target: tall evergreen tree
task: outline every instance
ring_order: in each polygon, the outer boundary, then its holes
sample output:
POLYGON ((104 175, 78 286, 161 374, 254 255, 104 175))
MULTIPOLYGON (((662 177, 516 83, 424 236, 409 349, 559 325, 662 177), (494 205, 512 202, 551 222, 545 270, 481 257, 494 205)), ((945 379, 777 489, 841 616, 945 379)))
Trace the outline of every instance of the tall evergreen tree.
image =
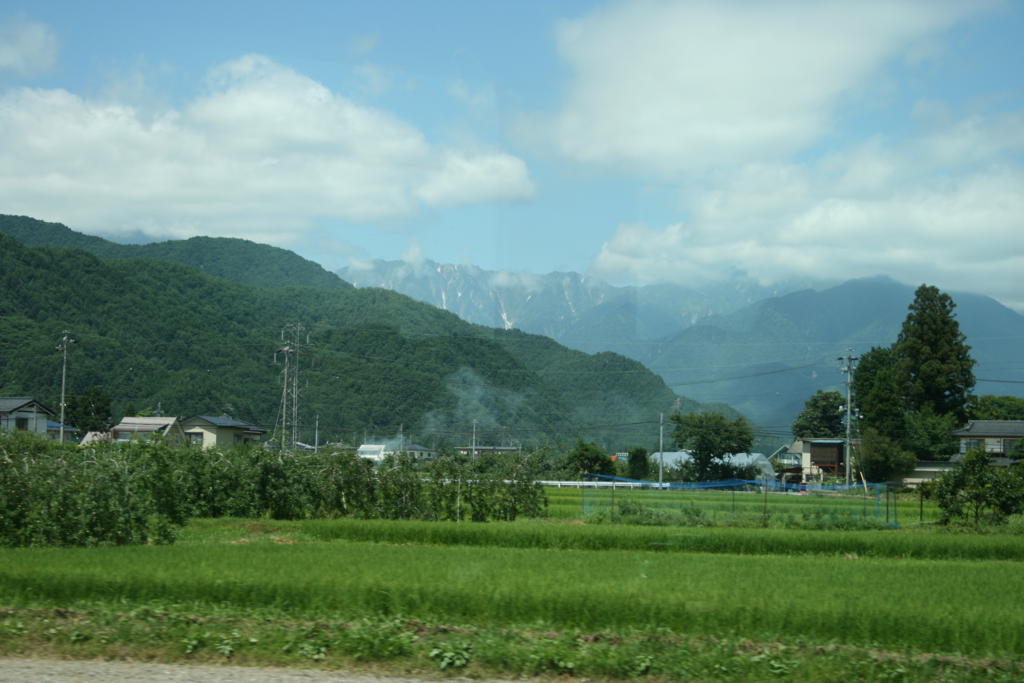
POLYGON ((897 341, 893 346, 898 381, 903 391, 907 409, 912 412, 928 410, 937 415, 954 415, 959 423, 967 417, 967 405, 975 383, 973 372, 974 361, 970 355, 970 349, 955 317, 955 304, 950 296, 929 285, 922 285, 917 289, 897 341))
POLYGON ((898 381, 895 355, 891 347, 875 347, 862 355, 854 373, 852 383, 853 402, 857 409, 860 421, 860 427, 864 430, 873 429, 880 434, 891 439, 902 440, 905 433, 904 417, 905 405, 903 394, 898 381))

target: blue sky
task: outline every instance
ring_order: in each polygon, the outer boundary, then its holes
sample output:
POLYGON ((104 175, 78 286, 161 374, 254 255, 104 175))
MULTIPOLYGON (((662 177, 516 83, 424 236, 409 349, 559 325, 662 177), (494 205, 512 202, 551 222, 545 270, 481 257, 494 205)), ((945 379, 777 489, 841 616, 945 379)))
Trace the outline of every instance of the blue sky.
POLYGON ((62 222, 77 230, 121 240, 181 238, 197 234, 240 237, 287 247, 332 269, 375 259, 422 259, 536 273, 572 269, 619 283, 715 281, 739 270, 765 282, 792 277, 830 279, 886 274, 903 281, 983 293, 1024 311, 1024 2, 918 2, 581 2, 61 2, 5 0, 0 6, 0 211, 62 222))

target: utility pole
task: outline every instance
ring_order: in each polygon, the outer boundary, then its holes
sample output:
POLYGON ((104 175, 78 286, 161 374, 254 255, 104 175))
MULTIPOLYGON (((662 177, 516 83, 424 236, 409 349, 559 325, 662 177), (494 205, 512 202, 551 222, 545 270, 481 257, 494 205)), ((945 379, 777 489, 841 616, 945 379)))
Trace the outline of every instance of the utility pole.
POLYGON ((473 422, 472 441, 472 445, 471 449, 472 453, 472 457, 475 459, 477 454, 476 451, 476 434, 477 420, 474 419, 473 422))
POLYGON ((664 414, 660 412, 659 417, 659 490, 663 484, 664 447, 663 449, 663 429, 664 425, 663 420, 664 414))
POLYGON ((61 351, 63 356, 62 367, 60 406, 60 413, 59 440, 62 445, 64 441, 66 400, 65 399, 66 381, 67 358, 68 348, 69 344, 76 343, 75 339, 71 337, 69 331, 64 329, 57 349, 61 351))
POLYGON ((841 372, 846 375, 846 404, 845 431, 846 435, 844 447, 845 483, 848 487, 851 483, 852 445, 851 439, 852 425, 852 412, 851 397, 852 375, 855 364, 860 357, 853 355, 853 349, 849 349, 846 356, 839 357, 837 358, 845 364, 841 367, 841 372))

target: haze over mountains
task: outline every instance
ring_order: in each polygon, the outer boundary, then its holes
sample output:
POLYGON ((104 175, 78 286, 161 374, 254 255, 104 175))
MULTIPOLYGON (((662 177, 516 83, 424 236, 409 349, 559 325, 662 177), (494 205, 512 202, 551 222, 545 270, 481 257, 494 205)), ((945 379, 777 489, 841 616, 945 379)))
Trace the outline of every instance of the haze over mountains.
MULTIPOLYGON (((473 266, 457 266, 430 262, 376 261, 361 268, 344 268, 338 274, 357 286, 386 287, 455 312, 467 320, 496 326, 501 324, 547 335, 570 347, 588 351, 609 350, 637 360, 661 375, 676 392, 703 402, 725 402, 773 432, 786 432, 806 399, 819 389, 844 389, 837 356, 891 344, 897 336, 916 288, 882 276, 832 284, 791 282, 768 289, 747 278, 735 277, 724 282, 686 287, 667 284, 643 287, 618 287, 575 273, 556 273, 540 276, 482 270, 473 266)), ((1024 317, 986 296, 952 292, 961 325, 976 358, 977 393, 1024 395, 1024 317)))
POLYGON ((430 260, 408 261, 377 261, 337 270, 340 277, 358 287, 381 287, 399 292, 454 313, 467 321, 491 327, 514 328, 551 337, 571 347, 590 352, 607 350, 607 344, 621 344, 625 339, 642 341, 663 337, 682 330, 711 315, 730 312, 764 298, 812 286, 808 281, 794 281, 767 287, 748 277, 736 276, 723 283, 695 283, 690 287, 668 284, 620 287, 574 272, 558 272, 539 275, 501 271, 488 271, 472 265, 439 264, 430 260))

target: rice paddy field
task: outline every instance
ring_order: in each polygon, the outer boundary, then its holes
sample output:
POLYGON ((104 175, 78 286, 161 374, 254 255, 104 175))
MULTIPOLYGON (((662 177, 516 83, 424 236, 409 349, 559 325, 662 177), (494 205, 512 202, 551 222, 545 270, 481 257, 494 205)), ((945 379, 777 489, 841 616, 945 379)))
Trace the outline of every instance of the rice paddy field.
MULTIPOLYGON (((850 514, 865 502, 788 496, 775 503, 768 528, 721 525, 750 501, 708 498, 707 506, 724 505, 717 525, 692 526, 589 523, 580 490, 552 490, 548 519, 486 524, 339 519, 286 522, 235 519, 195 520, 181 531, 175 545, 0 549, 0 654, 274 664, 465 676, 570 676, 614 680, 761 680, 792 675, 807 680, 1020 680, 1024 677, 1024 536, 1007 533, 958 534, 925 525, 856 530, 789 528, 777 521, 787 515, 850 514)), ((916 520, 920 502, 907 499, 899 516, 916 520)), ((701 505, 704 492, 685 492, 701 505)))
POLYGON ((882 526, 934 523, 940 519, 940 511, 934 503, 919 498, 913 493, 897 494, 880 485, 861 487, 799 491, 767 491, 755 484, 730 488, 677 488, 669 490, 620 488, 548 488, 549 516, 570 519, 585 515, 616 510, 624 505, 634 504, 665 515, 680 514, 713 524, 792 526, 805 526, 815 520, 858 523, 882 526))

